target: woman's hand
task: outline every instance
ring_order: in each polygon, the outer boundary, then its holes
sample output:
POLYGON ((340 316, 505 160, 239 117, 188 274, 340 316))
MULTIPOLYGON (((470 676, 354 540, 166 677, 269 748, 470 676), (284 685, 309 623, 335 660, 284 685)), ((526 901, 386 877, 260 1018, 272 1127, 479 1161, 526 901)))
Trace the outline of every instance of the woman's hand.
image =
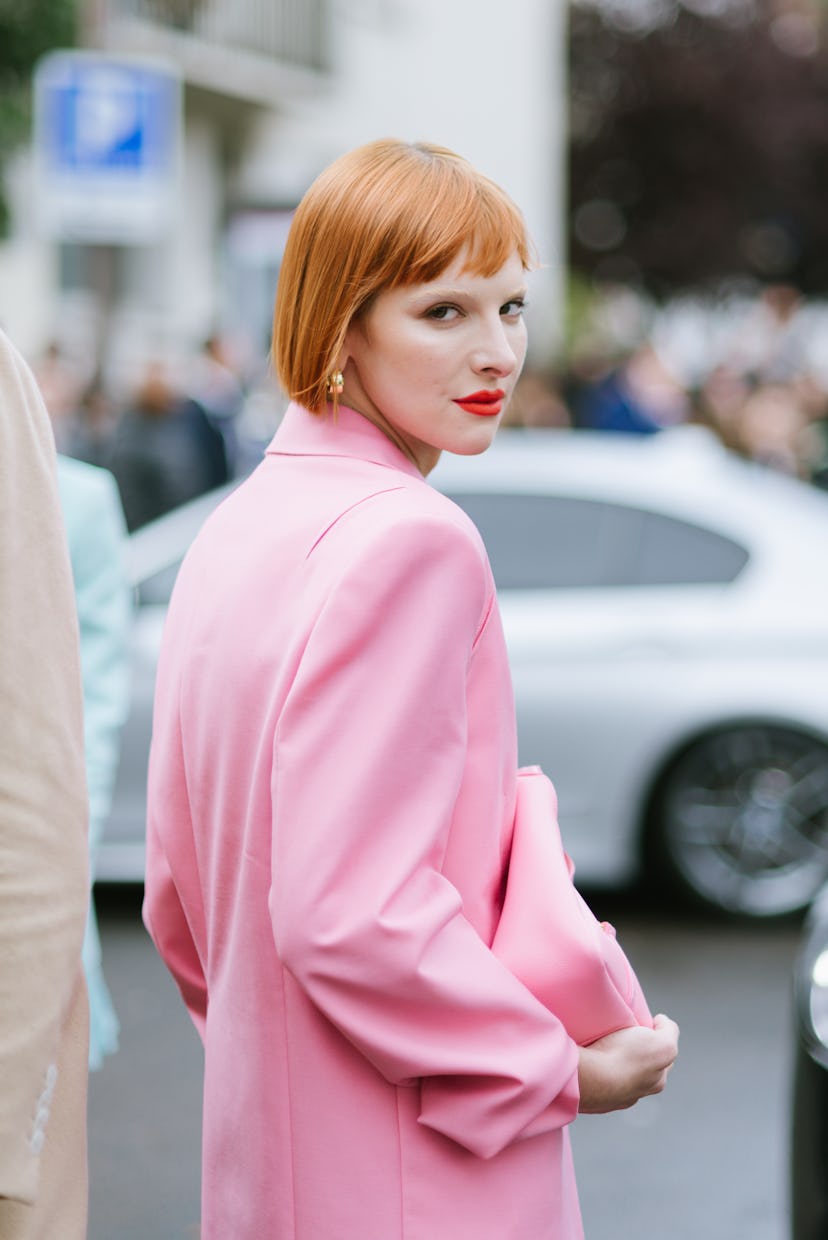
POLYGON ((578 1076, 580 1089, 579 1112, 589 1114, 599 1114, 632 1107, 641 1097, 659 1093, 664 1089, 668 1072, 678 1054, 679 1027, 665 1015, 656 1015, 652 1029, 636 1027, 621 1030, 580 1049, 578 1076))

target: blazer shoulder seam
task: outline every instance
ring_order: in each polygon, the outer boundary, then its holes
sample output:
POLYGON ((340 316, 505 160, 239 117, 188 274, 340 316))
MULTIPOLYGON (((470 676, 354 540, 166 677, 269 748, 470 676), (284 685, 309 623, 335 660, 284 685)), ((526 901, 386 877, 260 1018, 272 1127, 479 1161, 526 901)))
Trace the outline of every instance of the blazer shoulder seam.
POLYGON ((309 558, 324 539, 345 517, 368 502, 380 496, 405 490, 401 485, 378 490, 364 495, 341 510, 318 535, 308 550, 305 559, 309 558))

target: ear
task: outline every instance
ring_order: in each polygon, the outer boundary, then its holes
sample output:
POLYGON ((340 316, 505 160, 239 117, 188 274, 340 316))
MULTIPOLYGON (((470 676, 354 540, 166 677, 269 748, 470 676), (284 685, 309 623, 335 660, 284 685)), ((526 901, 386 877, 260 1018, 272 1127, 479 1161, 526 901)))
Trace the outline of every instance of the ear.
POLYGON ((355 340, 358 330, 356 322, 352 320, 346 331, 342 346, 337 356, 337 368, 344 374, 347 365, 353 355, 355 344, 355 340))
POLYGON ((355 315, 347 327, 342 347, 337 358, 337 367, 344 373, 347 365, 352 359, 355 363, 368 344, 366 323, 363 315, 355 315))

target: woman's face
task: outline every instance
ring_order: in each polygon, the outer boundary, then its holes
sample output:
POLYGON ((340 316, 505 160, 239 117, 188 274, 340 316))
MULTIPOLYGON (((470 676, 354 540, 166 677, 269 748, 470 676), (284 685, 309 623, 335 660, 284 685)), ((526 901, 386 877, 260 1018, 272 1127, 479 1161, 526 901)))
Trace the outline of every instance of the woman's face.
POLYGON ((462 253, 435 281, 383 290, 349 328, 340 365, 345 381, 341 401, 381 427, 412 458, 424 475, 433 468, 443 450, 465 455, 479 454, 490 445, 523 365, 526 349, 526 332, 523 313, 526 292, 525 271, 516 252, 495 275, 486 277, 463 272, 465 257, 462 253))

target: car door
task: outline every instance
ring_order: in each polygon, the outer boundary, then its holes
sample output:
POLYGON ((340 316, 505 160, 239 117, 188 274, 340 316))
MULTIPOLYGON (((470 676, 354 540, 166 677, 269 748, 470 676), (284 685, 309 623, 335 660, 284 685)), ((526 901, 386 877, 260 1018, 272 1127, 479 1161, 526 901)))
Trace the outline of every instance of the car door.
POLYGON ((497 583, 515 688, 521 763, 542 765, 558 788, 562 829, 582 880, 620 882, 637 869, 639 807, 666 740, 703 708, 705 658, 716 659, 716 626, 725 624, 729 590, 748 562, 747 549, 711 529, 640 506, 575 495, 541 495, 507 492, 453 493, 452 497, 471 515, 486 542, 497 583))

